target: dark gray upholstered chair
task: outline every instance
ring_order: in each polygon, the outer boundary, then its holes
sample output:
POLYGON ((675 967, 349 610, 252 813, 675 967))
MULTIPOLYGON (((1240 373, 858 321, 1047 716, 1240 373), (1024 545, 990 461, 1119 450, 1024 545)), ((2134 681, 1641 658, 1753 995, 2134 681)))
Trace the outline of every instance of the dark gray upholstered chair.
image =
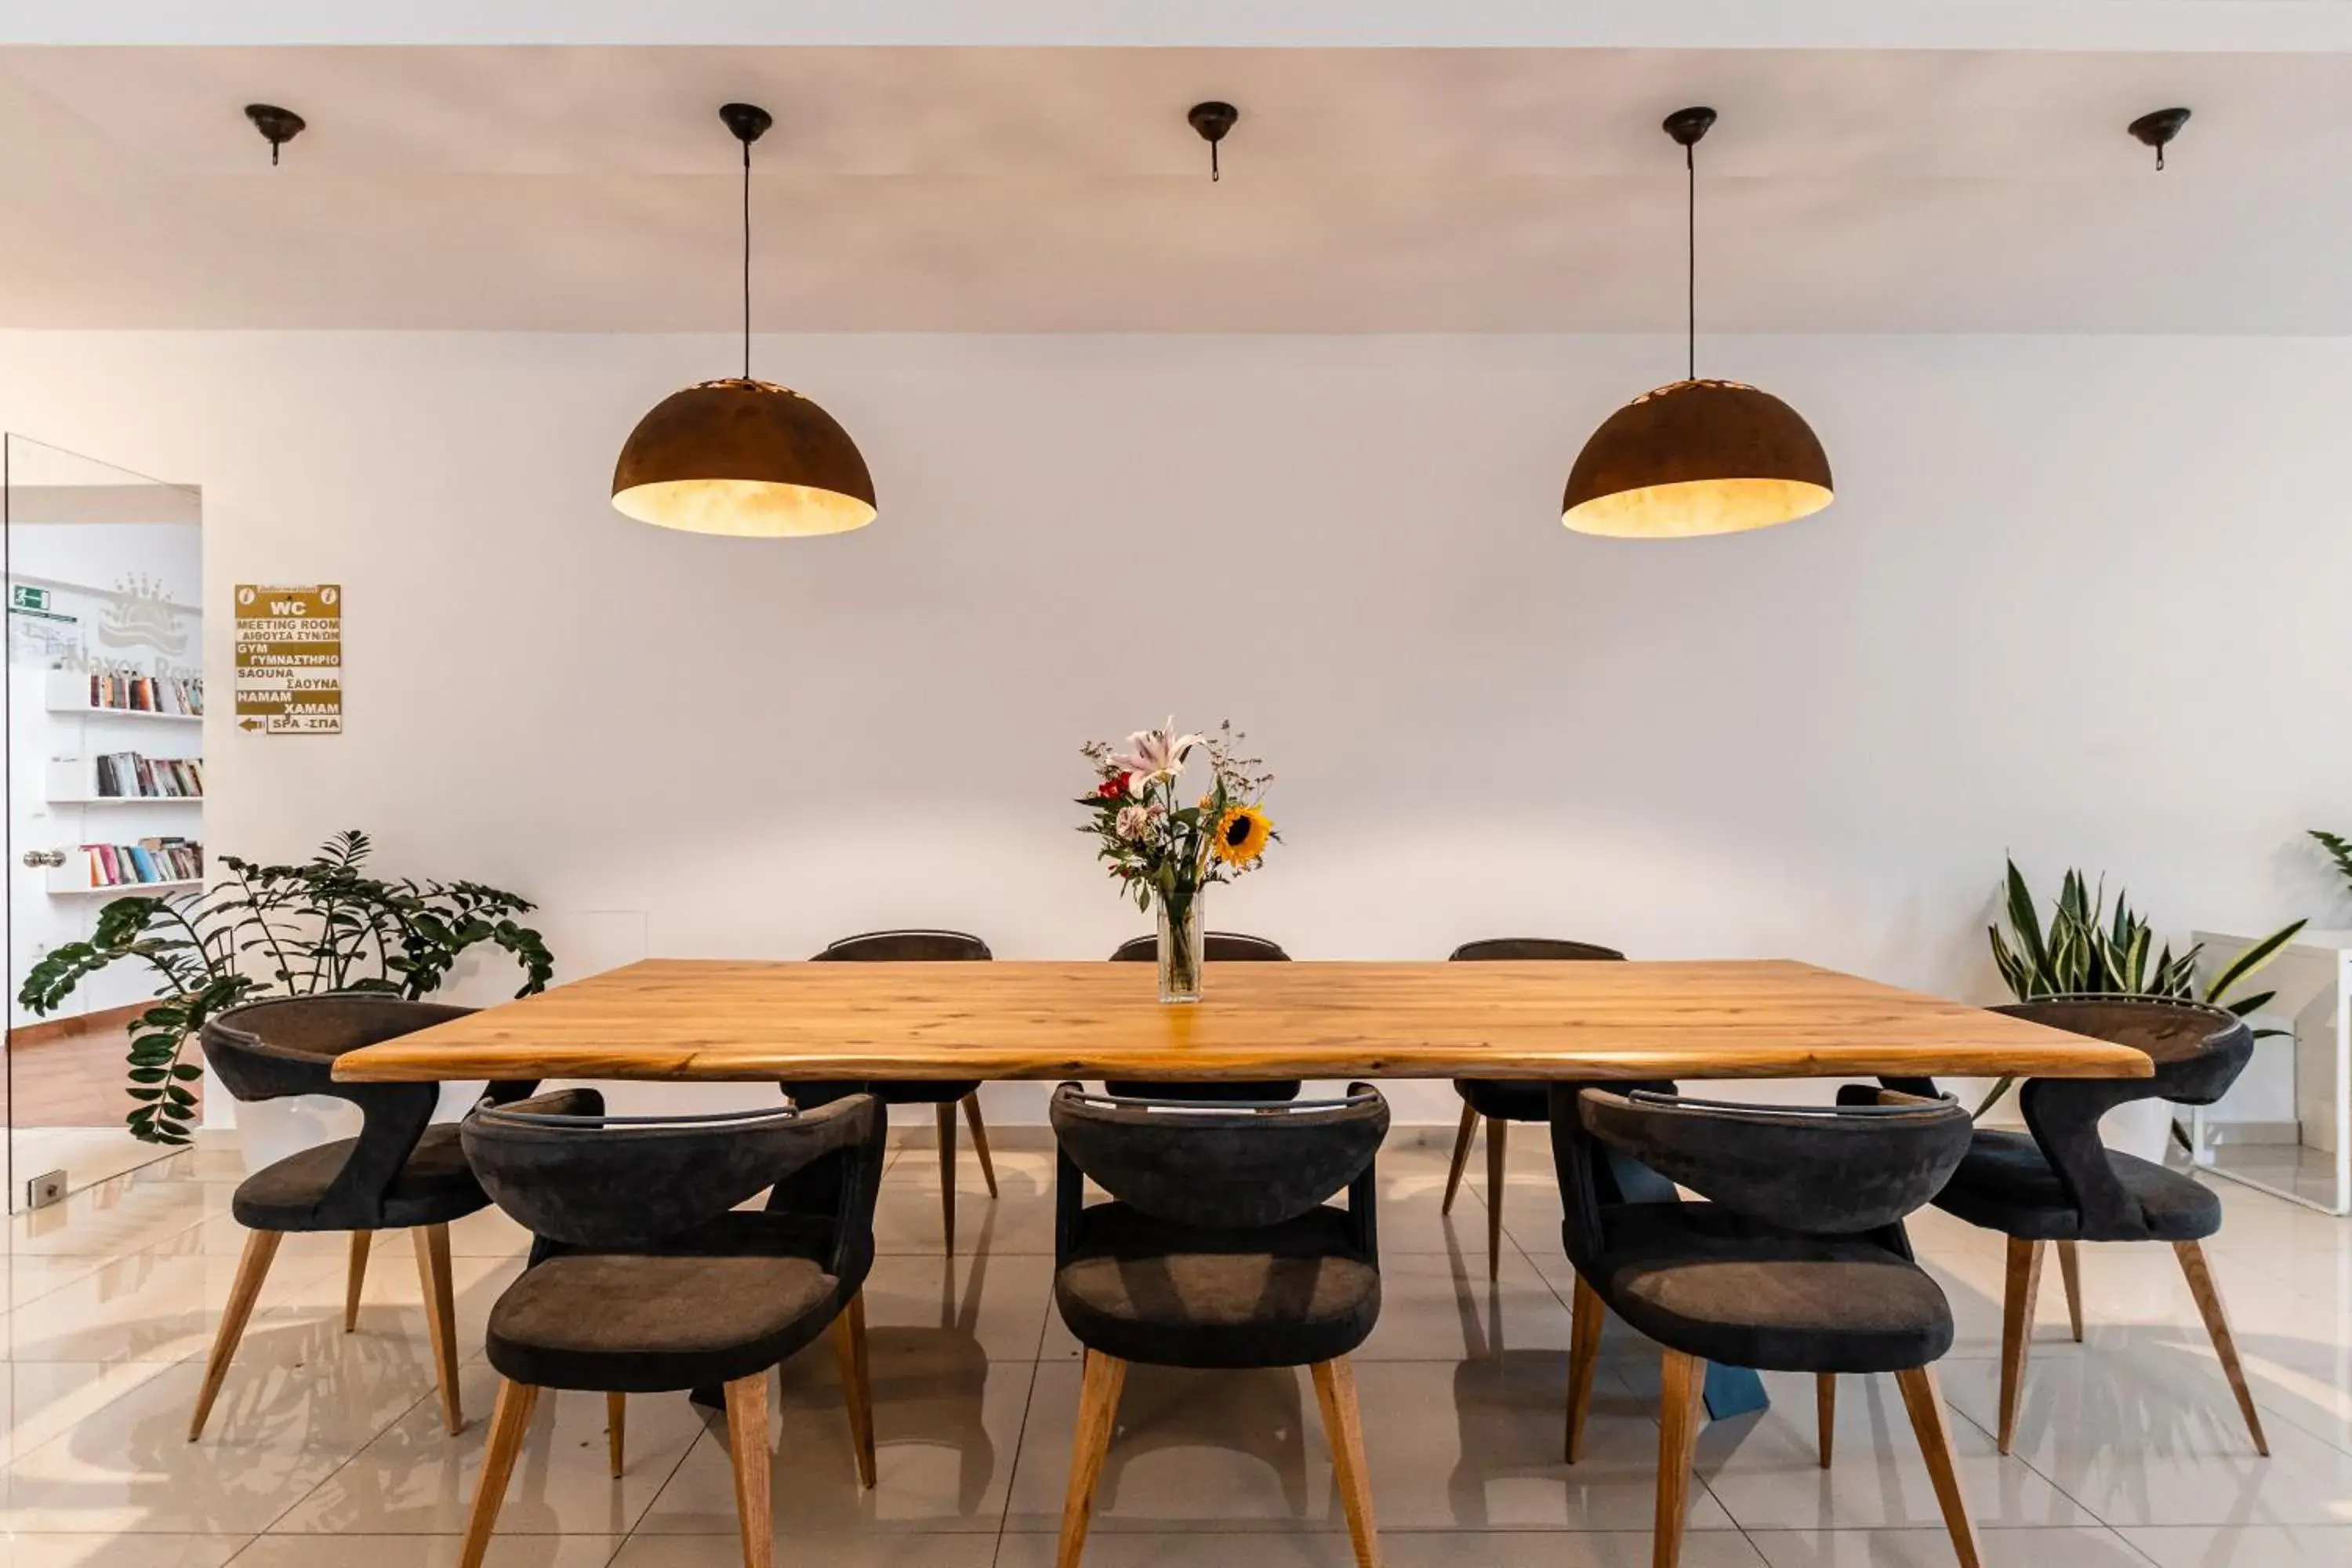
POLYGON ((1262 1102, 1157 1101, 1089 1094, 1072 1083, 1059 1088, 1049 1109, 1057 1141, 1055 1300, 1065 1323, 1086 1349, 1080 1405, 1056 1568, 1077 1568, 1129 1363, 1220 1369, 1310 1367, 1359 1563, 1376 1563, 1378 1549, 1349 1355, 1374 1328, 1381 1300, 1375 1213, 1375 1158, 1389 1124, 1388 1106, 1376 1090, 1360 1082, 1340 1100, 1262 1102), (1088 1177, 1110 1195, 1109 1203, 1085 1205, 1088 1177), (1345 1209, 1327 1202, 1345 1191, 1345 1209))
POLYGON ((502 1380, 461 1553, 462 1568, 479 1568, 541 1389, 585 1390, 606 1394, 614 1475, 622 1468, 626 1395, 722 1385, 745 1565, 772 1563, 768 1378, 774 1366, 831 1328, 861 1483, 873 1487, 875 1464, 861 1290, 874 1257, 873 1212, 885 1155, 886 1116, 873 1096, 849 1095, 823 1107, 675 1117, 607 1117, 595 1089, 576 1089, 507 1106, 481 1106, 462 1123, 463 1151, 493 1199, 535 1237, 526 1269, 491 1308, 487 1357, 502 1380), (736 1208, 766 1188, 771 1196, 762 1209, 736 1208))
MULTIPOLYGON (((990 1199, 997 1198, 998 1187, 975 1080, 905 1080, 864 1082, 800 1082, 784 1085, 784 1093, 806 1109, 852 1092, 871 1092, 885 1105, 931 1104, 935 1109, 941 1184, 944 1250, 953 1253, 956 1224, 956 1184, 957 1108, 961 1104, 990 1199)), ((836 941, 814 956, 813 962, 976 962, 992 960, 991 949, 977 936, 949 931, 899 930, 865 933, 836 941)))
MULTIPOLYGON (((1105 1083, 1106 1091, 1114 1096, 1150 1099, 1187 1099, 1207 1101, 1260 1102, 1295 1100, 1303 1088, 1301 1080, 1187 1081, 1118 1080, 1105 1083)), ((1203 962, 1287 962, 1290 956, 1278 944, 1259 936, 1211 931, 1202 935, 1203 962)), ((1157 957, 1157 936, 1145 935, 1125 941, 1111 955, 1111 962, 1154 963, 1157 957)))
MULTIPOLYGON (((1542 1080, 1462 1079, 1453 1084, 1464 1103, 1440 1213, 1450 1215, 1462 1183, 1474 1136, 1484 1118, 1486 1134, 1488 1271, 1490 1279, 1498 1278, 1507 1131, 1510 1121, 1542 1123, 1549 1121, 1549 1087, 1542 1080)), ((1626 955, 1612 948, 1578 942, 1538 938, 1486 939, 1463 944, 1450 954, 1451 961, 1622 961, 1626 955)))
POLYGON ((1956 1102, 1872 1090, 1878 1103, 1830 1108, 1737 1106, 1636 1089, 1627 1093, 1554 1084, 1550 1131, 1566 1212, 1562 1238, 1575 1271, 1566 1447, 1571 1465, 1579 1457, 1606 1310, 1664 1347, 1659 1472, 1654 1551, 1654 1568, 1674 1568, 1679 1554, 1706 1362, 1828 1376, 1843 1373, 1895 1373, 1960 1563, 1978 1568, 1978 1545, 1960 1490, 1933 1364, 1951 1345, 1950 1306, 1934 1279, 1914 1261, 1901 1220, 1934 1197, 1969 1151, 1971 1121, 1956 1102), (1699 1194, 1699 1201, 1624 1202, 1611 1168, 1612 1151, 1699 1194))
MULTIPOLYGON (((472 1009, 369 994, 341 993, 261 1001, 229 1009, 206 1023, 198 1038, 205 1058, 236 1100, 252 1102, 304 1095, 326 1095, 354 1104, 363 1116, 361 1134, 299 1152, 249 1175, 233 1194, 232 1215, 249 1232, 205 1368, 187 1437, 200 1437, 282 1237, 290 1232, 351 1232, 343 1327, 354 1331, 373 1234, 407 1228, 415 1242, 445 1423, 453 1435, 462 1427, 447 1225, 488 1206, 489 1200, 463 1159, 456 1124, 430 1122, 441 1090, 434 1082, 350 1084, 334 1081, 331 1068, 340 1054, 466 1016, 472 1009)), ((520 1099, 534 1084, 493 1086, 493 1095, 520 1099)))
POLYGON ((2053 997, 1993 1009, 2046 1026, 2142 1049, 2154 1059, 2154 1077, 2138 1079, 2032 1079, 2019 1091, 2028 1133, 1982 1129, 1936 1206, 2008 1237, 1998 1449, 2010 1453, 2021 1397, 2045 1241, 2056 1243, 2074 1338, 2083 1335, 2076 1243, 2152 1241, 2172 1244, 2257 1452, 2267 1456, 2267 1443, 2201 1242, 2219 1230, 2223 1214, 2218 1195, 2189 1175, 2104 1147, 2096 1131, 2102 1115, 2117 1105, 2153 1098, 2191 1106, 2213 1103, 2230 1088, 2251 1058, 2253 1040, 2248 1025, 2223 1009, 2192 1002, 2140 997, 2053 997))

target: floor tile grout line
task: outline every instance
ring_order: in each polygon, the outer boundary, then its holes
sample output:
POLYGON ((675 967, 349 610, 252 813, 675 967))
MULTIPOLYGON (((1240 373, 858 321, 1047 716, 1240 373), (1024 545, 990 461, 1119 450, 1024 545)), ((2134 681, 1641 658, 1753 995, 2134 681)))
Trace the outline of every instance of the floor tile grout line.
MULTIPOLYGON (((991 1555, 991 1568, 996 1568, 1001 1559, 1004 1539, 1009 1531, 1010 1515, 1014 1500, 1013 1489, 1021 1458, 1025 1447, 1030 1419, 1034 1412, 1038 1385, 1045 1363, 1041 1360, 1031 1363, 1031 1374, 1020 1426, 1014 1440, 1013 1456, 1006 1468, 1005 1496, 991 1555)), ((1041 1325, 1040 1349, 1045 1331, 1041 1325)))
POLYGON ((676 1480, 690 1455, 701 1442, 713 1439, 706 1417, 700 1429, 680 1451, 670 1471, 650 1495, 647 1503, 615 1545, 607 1563, 616 1560, 636 1537, 658 1503, 660 1498, 676 1480))

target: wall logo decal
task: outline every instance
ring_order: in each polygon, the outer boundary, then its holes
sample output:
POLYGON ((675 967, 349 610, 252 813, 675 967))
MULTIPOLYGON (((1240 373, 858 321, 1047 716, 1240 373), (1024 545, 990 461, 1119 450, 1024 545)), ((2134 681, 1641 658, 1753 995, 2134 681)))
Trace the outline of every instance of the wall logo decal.
POLYGON ((189 650, 191 632, 186 621, 187 607, 171 602, 163 583, 141 574, 132 574, 118 579, 116 590, 96 628, 101 646, 115 648, 147 647, 167 656, 180 657, 189 650))

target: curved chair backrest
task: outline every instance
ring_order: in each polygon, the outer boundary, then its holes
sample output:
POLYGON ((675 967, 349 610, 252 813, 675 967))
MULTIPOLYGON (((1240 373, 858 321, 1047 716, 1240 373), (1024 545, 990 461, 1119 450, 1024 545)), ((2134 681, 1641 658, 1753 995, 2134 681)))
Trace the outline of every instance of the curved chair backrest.
POLYGON ((2249 1025, 2224 1008, 2184 999, 2083 995, 2050 997, 1994 1007, 1993 1011, 2073 1033, 2135 1047, 2151 1057, 2155 1070, 2148 1079, 2105 1080, 2134 1099, 2158 1098, 2179 1104, 2213 1104, 2232 1084, 2250 1061, 2254 1040, 2249 1025))
POLYGON ((617 1117, 603 1115, 600 1099, 580 1115, 580 1090, 502 1106, 483 1105, 467 1116, 459 1131, 465 1155, 494 1202, 537 1237, 569 1247, 595 1249, 643 1247, 677 1236, 725 1212, 824 1155, 874 1138, 881 1112, 872 1097, 858 1094, 803 1113, 789 1107, 694 1116, 617 1117))
POLYGON ((360 1100, 351 1086, 335 1084, 331 1074, 335 1058, 346 1052, 469 1015, 474 1009, 365 993, 333 993, 265 1000, 230 1008, 206 1022, 200 1035, 201 1049, 226 1088, 236 1100, 256 1101, 314 1092, 360 1100))
POLYGON ((967 933, 939 930, 895 930, 857 934, 833 942, 814 956, 814 961, 920 962, 987 961, 993 956, 983 941, 967 933))
MULTIPOLYGON (((1246 934, 1213 931, 1203 933, 1202 955, 1205 962, 1288 961, 1289 955, 1279 945, 1265 938, 1246 934)), ((1154 962, 1157 955, 1157 935, 1143 935, 1123 942, 1109 957, 1112 962, 1154 962)))
POLYGON ((1594 1138, 1729 1210, 1786 1229, 1814 1234, 1852 1234, 1882 1229, 1928 1203, 1940 1192, 1969 1148, 1974 1126, 1969 1114, 1951 1098, 1921 1101, 1895 1096, 1875 1106, 1814 1107, 1741 1105, 1636 1089, 1624 1094, 1587 1087, 1577 1098, 1581 1124, 1594 1138))
POLYGON ((1601 961, 1622 961, 1626 955, 1620 950, 1598 944, 1549 938, 1504 938, 1475 941, 1461 944, 1450 955, 1450 961, 1528 961, 1531 960, 1601 961))
POLYGON ((1379 1092, 1365 1083, 1351 1084, 1345 1100, 1244 1105, 1128 1099, 1091 1093, 1066 1082, 1053 1096, 1049 1115, 1062 1152, 1083 1173, 1121 1203, 1161 1221, 1206 1229, 1256 1229, 1305 1215, 1347 1187, 1370 1168, 1390 1125, 1389 1107, 1379 1092))

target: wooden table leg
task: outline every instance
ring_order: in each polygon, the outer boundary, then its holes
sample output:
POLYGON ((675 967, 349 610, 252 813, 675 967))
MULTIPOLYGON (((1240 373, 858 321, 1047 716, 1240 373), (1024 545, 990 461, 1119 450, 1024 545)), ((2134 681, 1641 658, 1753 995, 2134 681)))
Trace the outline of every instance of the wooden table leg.
POLYGON ((1479 1112, 1466 1102, 1464 1107, 1452 1154, 1448 1176, 1441 1208, 1441 1215, 1449 1215, 1455 1202, 1467 1163, 1470 1149, 1477 1129, 1479 1112))

